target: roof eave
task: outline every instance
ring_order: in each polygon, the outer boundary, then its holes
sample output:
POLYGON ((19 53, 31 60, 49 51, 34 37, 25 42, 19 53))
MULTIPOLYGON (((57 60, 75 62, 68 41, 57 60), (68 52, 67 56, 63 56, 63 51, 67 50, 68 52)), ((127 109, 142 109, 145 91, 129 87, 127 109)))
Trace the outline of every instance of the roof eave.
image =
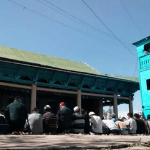
POLYGON ((53 70, 63 72, 78 74, 82 75, 86 75, 90 76, 99 77, 111 79, 123 81, 135 83, 139 83, 139 82, 131 80, 124 79, 117 77, 112 77, 105 75, 94 74, 85 72, 81 72, 70 70, 63 69, 54 67, 47 66, 33 63, 22 61, 15 60, 6 58, 0 57, 1 60, 0 61, 4 61, 3 60, 8 63, 18 64, 26 66, 35 67, 37 67, 43 69, 53 70))
POLYGON ((144 43, 148 41, 149 39, 150 41, 150 36, 147 37, 142 39, 136 42, 132 43, 133 45, 138 46, 142 45, 142 43, 144 43))

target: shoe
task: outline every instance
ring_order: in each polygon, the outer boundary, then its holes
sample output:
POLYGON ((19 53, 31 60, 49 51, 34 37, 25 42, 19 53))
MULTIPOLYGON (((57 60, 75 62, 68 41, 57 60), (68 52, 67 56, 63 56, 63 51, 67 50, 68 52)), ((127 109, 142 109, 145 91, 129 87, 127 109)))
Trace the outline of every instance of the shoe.
POLYGON ((17 131, 14 131, 13 130, 12 135, 20 135, 17 131))

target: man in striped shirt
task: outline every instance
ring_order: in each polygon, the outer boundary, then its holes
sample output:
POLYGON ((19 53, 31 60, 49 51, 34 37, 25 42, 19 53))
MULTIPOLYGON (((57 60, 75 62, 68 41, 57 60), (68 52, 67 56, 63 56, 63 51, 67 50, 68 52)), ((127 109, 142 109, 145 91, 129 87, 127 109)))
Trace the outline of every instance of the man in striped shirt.
POLYGON ((80 133, 84 133, 85 119, 85 115, 80 114, 80 109, 77 105, 74 109, 73 120, 72 121, 72 125, 73 133, 79 134, 80 133))

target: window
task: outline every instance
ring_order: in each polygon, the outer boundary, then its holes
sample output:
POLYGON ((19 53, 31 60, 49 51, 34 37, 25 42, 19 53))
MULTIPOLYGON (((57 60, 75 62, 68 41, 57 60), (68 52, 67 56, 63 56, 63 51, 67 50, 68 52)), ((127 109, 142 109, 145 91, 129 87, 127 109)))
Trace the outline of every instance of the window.
POLYGON ((150 79, 148 79, 146 80, 147 84, 147 90, 150 90, 150 79))

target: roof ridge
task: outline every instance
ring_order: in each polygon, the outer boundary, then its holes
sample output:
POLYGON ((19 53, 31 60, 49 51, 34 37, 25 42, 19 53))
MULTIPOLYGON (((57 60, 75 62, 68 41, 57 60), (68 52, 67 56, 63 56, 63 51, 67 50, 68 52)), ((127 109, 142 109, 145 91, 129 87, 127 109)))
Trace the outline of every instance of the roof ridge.
POLYGON ((52 56, 44 54, 39 53, 26 50, 19 49, 10 47, 5 47, 7 46, 0 45, 0 47, 3 47, 16 50, 20 51, 27 52, 34 54, 39 54, 39 55, 51 57, 56 58, 62 60, 64 60, 78 63, 84 64, 81 60, 81 62, 68 59, 58 57, 54 56, 52 56))

